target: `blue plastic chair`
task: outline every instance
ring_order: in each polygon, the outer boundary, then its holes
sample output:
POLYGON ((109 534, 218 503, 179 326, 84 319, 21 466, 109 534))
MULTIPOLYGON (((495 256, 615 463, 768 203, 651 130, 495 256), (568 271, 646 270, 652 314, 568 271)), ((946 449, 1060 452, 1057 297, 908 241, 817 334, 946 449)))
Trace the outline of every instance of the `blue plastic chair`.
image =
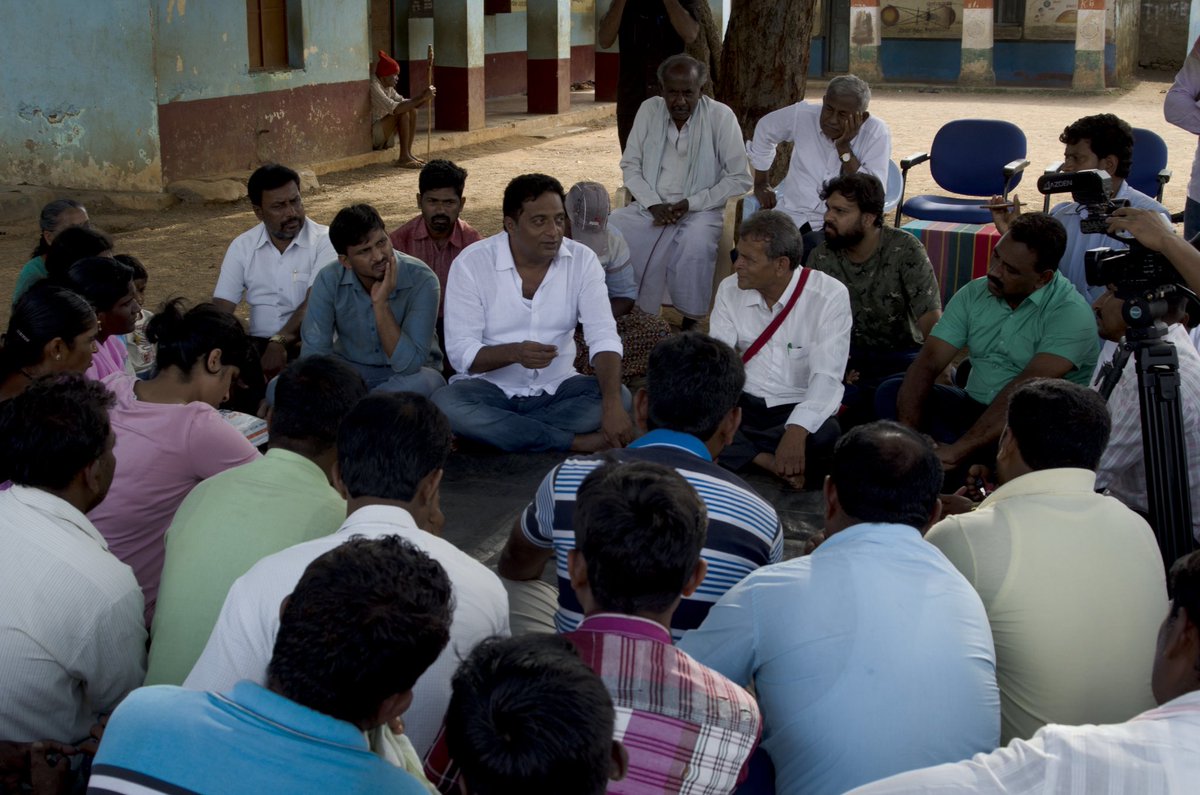
POLYGON ((965 119, 946 123, 936 134, 929 152, 918 153, 901 160, 902 189, 894 224, 899 226, 902 213, 916 219, 965 223, 991 223, 991 212, 978 206, 994 195, 1006 196, 1020 181, 1023 170, 1028 166, 1026 137, 1019 127, 1009 122, 999 120, 965 119), (922 195, 904 201, 908 170, 929 161, 932 176, 939 187, 958 196, 922 195))
MULTIPOLYGON (((1172 170, 1167 168, 1168 150, 1164 140, 1156 133, 1146 128, 1133 128, 1134 145, 1131 169, 1126 181, 1132 187, 1161 203, 1165 187, 1172 177, 1172 170)), ((1062 161, 1057 161, 1046 168, 1045 174, 1054 173, 1061 169, 1062 161)), ((1044 200, 1043 211, 1049 212, 1051 196, 1047 195, 1044 200)))

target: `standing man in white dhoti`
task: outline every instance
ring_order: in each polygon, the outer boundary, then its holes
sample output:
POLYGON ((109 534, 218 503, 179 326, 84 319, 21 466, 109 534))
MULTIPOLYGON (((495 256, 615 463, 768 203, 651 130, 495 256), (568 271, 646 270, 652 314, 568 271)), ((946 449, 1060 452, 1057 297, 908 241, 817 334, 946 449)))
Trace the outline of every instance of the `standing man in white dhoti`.
POLYGON ((639 109, 621 161, 624 182, 637 201, 611 214, 610 222, 628 241, 639 285, 637 306, 655 315, 666 297, 684 317, 685 330, 709 312, 716 253, 722 229, 723 209, 728 199, 746 193, 752 185, 745 147, 737 118, 730 107, 702 95, 700 89, 707 78, 707 67, 687 55, 676 55, 663 60, 658 72, 664 95, 647 99, 639 109))

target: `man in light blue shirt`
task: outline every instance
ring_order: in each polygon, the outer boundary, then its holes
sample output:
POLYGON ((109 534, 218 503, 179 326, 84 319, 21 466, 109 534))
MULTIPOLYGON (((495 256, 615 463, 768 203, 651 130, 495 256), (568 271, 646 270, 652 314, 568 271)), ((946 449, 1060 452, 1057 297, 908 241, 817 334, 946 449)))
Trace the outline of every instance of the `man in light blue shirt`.
POLYGON ((332 354, 346 361, 359 372, 371 390, 414 392, 427 397, 446 384, 441 374, 442 355, 434 332, 439 306, 440 289, 437 276, 420 260, 394 251, 378 212, 369 205, 361 204, 341 209, 329 227, 330 240, 339 260, 324 267, 314 279, 301 332, 303 346, 301 356, 332 354))
POLYGON ((999 702, 992 637, 984 607, 973 588, 938 550, 924 541, 921 534, 940 516, 941 466, 931 446, 915 431, 890 421, 856 427, 838 442, 825 488, 827 540, 809 556, 760 568, 720 598, 700 628, 686 634, 678 647, 741 685, 753 682, 765 723, 763 746, 775 764, 778 793, 839 793, 883 776, 992 751, 999 742, 999 702))
MULTIPOLYGON (((1134 141, 1132 127, 1114 114, 1099 114, 1081 118, 1065 128, 1059 138, 1065 149, 1060 171, 1067 174, 1096 168, 1110 174, 1113 198, 1128 200, 1131 207, 1159 212, 1169 219, 1169 212, 1161 203, 1130 186, 1125 180, 1131 170, 1134 141)), ((1090 304, 1105 291, 1105 287, 1088 285, 1085 276, 1085 254, 1089 249, 1100 248, 1127 249, 1127 244, 1102 233, 1082 234, 1079 222, 1088 215, 1085 206, 1075 202, 1064 202, 1054 206, 1049 213, 1064 225, 1067 233, 1067 246, 1058 268, 1090 304)), ((993 218, 999 231, 1006 233, 1014 210, 993 210, 993 218)))

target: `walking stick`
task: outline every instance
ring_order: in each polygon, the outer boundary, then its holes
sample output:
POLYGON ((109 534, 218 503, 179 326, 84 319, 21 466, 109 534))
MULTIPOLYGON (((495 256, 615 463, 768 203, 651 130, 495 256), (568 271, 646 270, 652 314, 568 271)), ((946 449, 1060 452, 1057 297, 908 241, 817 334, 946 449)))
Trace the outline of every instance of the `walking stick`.
MULTIPOLYGON (((427 134, 426 161, 430 156, 433 115, 434 109, 433 103, 431 100, 427 113, 427 134)), ((427 51, 427 86, 433 86, 434 57, 434 49, 432 44, 429 44, 427 51)))

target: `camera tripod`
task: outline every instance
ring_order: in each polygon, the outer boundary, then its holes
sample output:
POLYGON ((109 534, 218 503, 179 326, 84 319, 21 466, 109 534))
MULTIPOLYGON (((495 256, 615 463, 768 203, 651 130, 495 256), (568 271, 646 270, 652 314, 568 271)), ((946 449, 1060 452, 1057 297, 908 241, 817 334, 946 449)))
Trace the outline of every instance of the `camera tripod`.
POLYGON ((1180 398, 1181 382, 1176 348, 1166 337, 1167 327, 1162 319, 1166 311, 1166 297, 1177 289, 1169 285, 1138 296, 1126 297, 1123 313, 1128 324, 1126 335, 1113 361, 1113 368, 1105 373, 1099 388, 1100 395, 1107 401, 1120 378, 1131 354, 1135 357, 1146 476, 1146 491, 1150 518, 1167 569, 1179 558, 1194 549, 1193 529, 1186 447, 1184 441, 1180 398))

